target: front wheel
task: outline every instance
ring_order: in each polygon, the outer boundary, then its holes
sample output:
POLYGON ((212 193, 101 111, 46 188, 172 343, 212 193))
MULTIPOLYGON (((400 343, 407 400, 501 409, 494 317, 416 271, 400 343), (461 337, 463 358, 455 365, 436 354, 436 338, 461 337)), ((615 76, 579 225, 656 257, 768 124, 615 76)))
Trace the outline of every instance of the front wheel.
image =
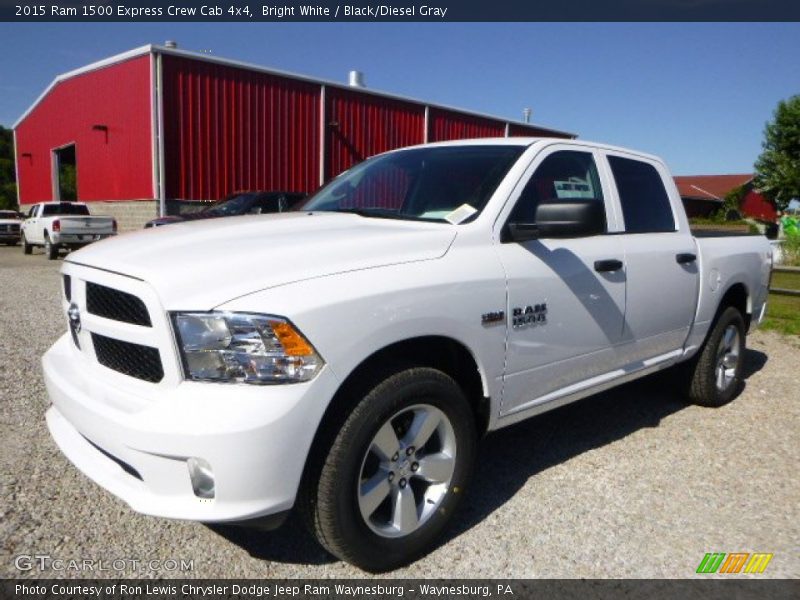
POLYGON ((26 255, 30 255, 32 252, 32 245, 28 243, 28 242, 24 234, 22 234, 21 238, 23 253, 26 255))
POLYGON ((712 407, 719 407, 731 401, 741 389, 743 360, 745 351, 745 327, 742 315, 736 308, 727 307, 720 315, 703 347, 690 364, 689 381, 689 397, 696 404, 712 407))
POLYGON ((349 415, 329 448, 321 450, 325 455, 319 476, 314 482, 305 509, 314 533, 324 547, 336 556, 368 571, 382 572, 407 564, 429 551, 455 511, 470 477, 476 451, 476 434, 474 417, 468 402, 459 386, 446 374, 430 368, 410 368, 395 373, 373 387, 349 415))

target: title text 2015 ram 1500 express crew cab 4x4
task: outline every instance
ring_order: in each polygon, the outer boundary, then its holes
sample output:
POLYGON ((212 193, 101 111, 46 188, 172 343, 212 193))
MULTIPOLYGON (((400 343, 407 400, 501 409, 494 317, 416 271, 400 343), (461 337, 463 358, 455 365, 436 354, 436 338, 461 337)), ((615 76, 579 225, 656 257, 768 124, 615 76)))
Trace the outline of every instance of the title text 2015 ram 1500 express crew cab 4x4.
POLYGON ((69 330, 42 358, 51 405, 46 417, 55 442, 79 469, 141 513, 215 523, 281 516, 297 505, 322 544, 335 555, 371 571, 392 569, 428 551, 463 497, 482 434, 655 371, 683 362, 689 398, 712 407, 730 401, 739 389, 746 332, 763 318, 771 266, 770 246, 763 237, 693 238, 671 175, 659 158, 587 142, 546 139, 491 139, 419 146, 372 157, 332 181, 296 212, 179 224, 100 242, 68 256, 63 267, 63 305, 69 330))

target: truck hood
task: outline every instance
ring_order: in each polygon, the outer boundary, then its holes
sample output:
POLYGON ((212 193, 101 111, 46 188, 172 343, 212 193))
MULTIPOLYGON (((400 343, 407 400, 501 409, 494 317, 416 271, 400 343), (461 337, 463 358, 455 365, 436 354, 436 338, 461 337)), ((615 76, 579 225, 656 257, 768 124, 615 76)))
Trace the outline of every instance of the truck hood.
POLYGON ((456 234, 455 227, 445 224, 369 218, 352 214, 317 212, 304 212, 222 218, 183 223, 129 233, 92 244, 68 256, 68 262, 119 273, 145 281, 154 287, 166 310, 208 310, 235 298, 269 288, 317 277, 396 264, 439 258, 446 253, 456 234))

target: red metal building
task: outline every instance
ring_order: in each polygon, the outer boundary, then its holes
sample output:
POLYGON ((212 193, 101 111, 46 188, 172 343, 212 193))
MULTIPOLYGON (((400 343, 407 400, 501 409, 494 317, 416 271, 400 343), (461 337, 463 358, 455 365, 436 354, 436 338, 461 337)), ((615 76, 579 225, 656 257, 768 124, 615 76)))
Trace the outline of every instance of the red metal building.
POLYGON ((161 46, 144 46, 57 77, 14 126, 20 205, 64 198, 63 166, 68 161, 74 172, 78 200, 103 202, 103 212, 126 216, 120 201, 137 200, 144 216, 151 217, 173 200, 217 200, 236 190, 253 189, 311 192, 327 180, 365 158, 387 150, 425 142, 474 137, 515 136, 576 137, 570 133, 405 98, 368 89, 281 72, 257 66, 161 46))

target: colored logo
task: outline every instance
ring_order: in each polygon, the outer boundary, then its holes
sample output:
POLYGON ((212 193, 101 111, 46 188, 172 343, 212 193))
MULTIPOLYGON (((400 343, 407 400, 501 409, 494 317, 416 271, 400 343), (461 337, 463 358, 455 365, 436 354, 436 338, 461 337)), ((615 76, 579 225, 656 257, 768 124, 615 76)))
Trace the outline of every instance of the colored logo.
POLYGON ((726 574, 750 573, 754 574, 763 573, 774 555, 771 553, 706 553, 700 564, 695 572, 703 574, 711 574, 715 573, 726 574))

